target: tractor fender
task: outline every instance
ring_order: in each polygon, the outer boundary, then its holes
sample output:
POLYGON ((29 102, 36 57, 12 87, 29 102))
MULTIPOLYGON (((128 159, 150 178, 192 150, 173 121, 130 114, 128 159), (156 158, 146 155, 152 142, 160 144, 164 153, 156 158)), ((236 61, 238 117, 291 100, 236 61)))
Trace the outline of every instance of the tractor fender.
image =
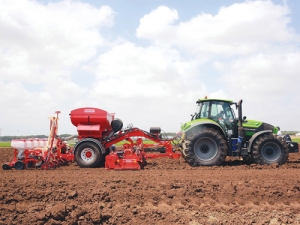
POLYGON ((88 142, 92 142, 96 144, 99 148, 99 149, 103 155, 104 153, 105 155, 106 151, 105 149, 99 140, 92 138, 87 138, 83 139, 77 142, 73 148, 74 150, 74 155, 77 148, 80 144, 88 142))
POLYGON ((265 131, 261 131, 254 134, 249 141, 248 150, 248 152, 251 152, 252 147, 253 143, 257 137, 261 135, 262 134, 268 133, 272 133, 272 130, 263 130, 265 131))
POLYGON ((209 120, 204 120, 206 121, 202 121, 198 123, 192 125, 190 129, 189 129, 185 132, 187 136, 189 136, 193 134, 193 133, 197 133, 200 130, 204 128, 202 127, 209 127, 214 128, 214 129, 219 131, 222 135, 226 136, 226 134, 222 127, 217 123, 213 121, 209 120))

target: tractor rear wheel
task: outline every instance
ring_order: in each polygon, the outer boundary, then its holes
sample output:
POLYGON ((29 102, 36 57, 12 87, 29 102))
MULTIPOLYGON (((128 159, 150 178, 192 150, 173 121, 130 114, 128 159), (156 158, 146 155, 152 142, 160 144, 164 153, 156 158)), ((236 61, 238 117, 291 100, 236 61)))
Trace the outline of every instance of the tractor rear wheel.
POLYGON ((79 166, 83 168, 93 168, 99 166, 103 163, 104 159, 104 157, 101 151, 97 145, 95 143, 91 142, 83 142, 83 143, 76 147, 75 153, 74 154, 75 160, 78 165, 79 166))
POLYGON ((203 128, 199 132, 192 135, 185 140, 184 159, 192 166, 209 166, 220 165, 224 162, 227 155, 228 148, 226 142, 224 138, 217 130, 210 128, 203 128))
POLYGON ((289 153, 288 148, 282 138, 271 133, 267 134, 265 134, 258 137, 255 141, 252 148, 252 158, 255 163, 263 165, 264 164, 275 164, 273 163, 283 164, 287 162, 289 153))

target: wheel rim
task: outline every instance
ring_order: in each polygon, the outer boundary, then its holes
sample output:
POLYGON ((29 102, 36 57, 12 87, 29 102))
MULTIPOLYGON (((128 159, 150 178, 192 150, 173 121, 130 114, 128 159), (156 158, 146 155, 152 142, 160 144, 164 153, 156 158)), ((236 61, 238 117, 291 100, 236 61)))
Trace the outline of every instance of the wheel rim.
POLYGON ((41 167, 42 170, 48 170, 49 169, 49 165, 47 164, 42 164, 41 167))
POLYGON ((262 148, 261 152, 263 157, 268 161, 276 161, 281 155, 281 150, 280 146, 275 143, 268 143, 266 144, 265 144, 262 148))
POLYGON ((88 148, 86 148, 82 150, 81 155, 82 160, 86 161, 86 162, 90 161, 94 158, 95 154, 95 153, 92 149, 88 148))
POLYGON ((194 152, 196 156, 200 159, 204 161, 208 161, 213 159, 217 154, 218 152, 218 148, 217 144, 213 139, 206 137, 205 138, 201 138, 195 143, 194 148, 194 152))

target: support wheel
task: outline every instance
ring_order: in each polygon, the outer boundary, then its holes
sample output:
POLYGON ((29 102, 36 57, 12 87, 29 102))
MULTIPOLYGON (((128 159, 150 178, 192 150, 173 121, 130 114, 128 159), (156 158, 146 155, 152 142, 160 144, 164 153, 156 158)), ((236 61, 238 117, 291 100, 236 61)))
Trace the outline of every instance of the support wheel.
POLYGON ((225 140, 223 136, 216 130, 212 128, 205 128, 200 130, 196 133, 187 138, 184 144, 184 159, 192 166, 209 166, 220 165, 224 162, 227 155, 228 148, 225 140))
POLYGON ((288 148, 285 144, 284 140, 280 137, 271 133, 267 134, 264 134, 258 137, 253 144, 252 151, 252 158, 255 163, 263 165, 264 164, 275 164, 273 163, 283 164, 287 162, 289 153, 288 148))
POLYGON ((14 166, 16 170, 23 170, 25 166, 25 164, 21 161, 17 161, 14 166))
POLYGON ((76 147, 75 154, 74 153, 75 160, 78 165, 79 166, 83 168, 93 168, 101 165, 104 161, 104 157, 100 149, 95 143, 91 142, 84 142, 82 143, 76 147))
POLYGON ((2 168, 4 169, 2 170, 10 170, 12 168, 7 164, 3 164, 2 168))

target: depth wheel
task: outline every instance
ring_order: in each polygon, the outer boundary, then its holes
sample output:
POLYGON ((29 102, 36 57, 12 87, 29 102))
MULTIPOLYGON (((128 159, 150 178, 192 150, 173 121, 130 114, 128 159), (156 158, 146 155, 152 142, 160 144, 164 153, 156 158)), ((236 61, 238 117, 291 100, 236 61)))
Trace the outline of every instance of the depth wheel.
POLYGON ((252 148, 252 158, 255 163, 263 165, 264 164, 275 164, 273 163, 283 164, 287 162, 289 154, 288 148, 283 139, 280 137, 271 133, 267 134, 264 134, 258 137, 255 141, 252 148))
POLYGON ((45 164, 42 164, 40 168, 43 170, 49 170, 50 167, 49 166, 47 163, 43 163, 45 164))
POLYGON ((220 165, 224 162, 227 155, 228 148, 226 142, 224 138, 217 130, 210 128, 204 128, 189 137, 185 140, 184 147, 183 152, 184 150, 184 159, 192 166, 209 166, 220 165))

